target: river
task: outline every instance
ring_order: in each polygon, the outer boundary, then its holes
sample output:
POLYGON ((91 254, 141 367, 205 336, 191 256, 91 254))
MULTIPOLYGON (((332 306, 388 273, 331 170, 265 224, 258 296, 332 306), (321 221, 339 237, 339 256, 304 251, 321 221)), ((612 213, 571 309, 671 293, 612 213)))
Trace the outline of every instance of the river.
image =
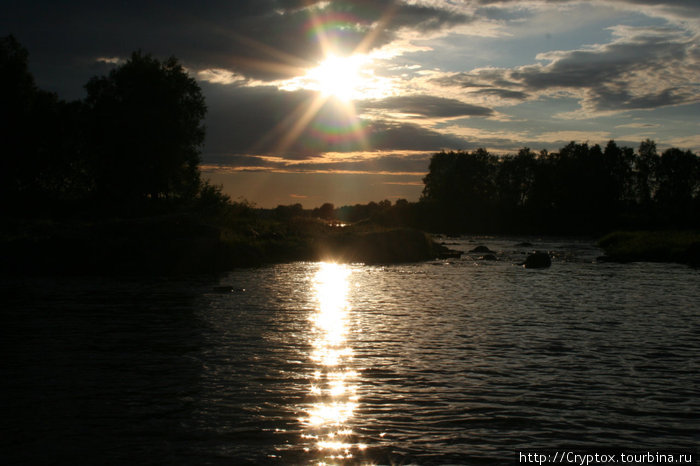
POLYGON ((238 270, 219 276, 133 278, 59 277, 4 278, 0 283, 2 302, 2 436, 3 464, 486 464, 508 464, 525 449, 566 449, 592 452, 624 448, 635 450, 689 450, 700 443, 700 270, 674 264, 596 262, 601 252, 590 241, 543 239, 491 238, 445 238, 451 248, 467 252, 480 243, 494 251, 497 261, 481 260, 477 252, 455 259, 412 264, 376 266, 302 262, 238 270), (547 250, 554 256, 551 268, 534 270, 518 266, 532 249, 547 250))

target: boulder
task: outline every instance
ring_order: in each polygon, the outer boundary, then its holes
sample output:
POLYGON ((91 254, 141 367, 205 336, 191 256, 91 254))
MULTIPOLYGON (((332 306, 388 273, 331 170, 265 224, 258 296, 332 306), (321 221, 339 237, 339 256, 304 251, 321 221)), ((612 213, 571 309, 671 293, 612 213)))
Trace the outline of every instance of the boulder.
POLYGON ((685 262, 693 266, 700 266, 700 242, 693 242, 688 246, 684 252, 685 262))
POLYGON ((484 253, 493 254, 494 252, 487 247, 483 245, 479 245, 468 252, 473 253, 484 253))
POLYGON ((528 256, 523 264, 524 268, 546 268, 551 266, 551 259, 548 253, 544 252, 535 252, 528 255, 528 256))

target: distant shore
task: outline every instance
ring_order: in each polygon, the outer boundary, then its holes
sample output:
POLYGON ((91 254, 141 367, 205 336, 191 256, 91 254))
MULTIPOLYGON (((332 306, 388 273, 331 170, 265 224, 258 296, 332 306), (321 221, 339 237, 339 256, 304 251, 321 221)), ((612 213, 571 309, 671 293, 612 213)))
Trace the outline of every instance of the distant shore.
POLYGON ((330 260, 342 262, 387 263, 413 262, 434 259, 450 254, 450 250, 434 241, 430 235, 415 229, 382 227, 367 223, 342 227, 320 219, 297 218, 282 222, 244 221, 222 225, 206 217, 190 213, 182 213, 131 219, 109 219, 97 221, 29 221, 17 222, 4 231, 0 243, 3 273, 38 274, 51 273, 84 274, 169 274, 214 273, 242 267, 303 260, 330 260))
MULTIPOLYGON (((138 217, 92 220, 18 220, 6 223, 0 237, 0 271, 4 274, 69 274, 78 275, 218 273, 240 267, 248 267, 282 262, 327 260, 340 262, 389 263, 415 262, 460 255, 437 242, 428 234, 415 228, 384 226, 368 221, 346 224, 311 217, 293 217, 282 220, 260 218, 255 212, 226 219, 219 215, 210 216, 189 212, 138 217)), ((644 261, 681 263, 700 266, 700 231, 617 231, 602 237, 597 244, 606 252, 603 260, 621 262, 644 261)))
POLYGON ((605 250, 605 260, 619 262, 670 262, 681 263, 696 266, 700 266, 700 232, 696 231, 616 231, 605 236, 598 241, 599 246, 605 250))

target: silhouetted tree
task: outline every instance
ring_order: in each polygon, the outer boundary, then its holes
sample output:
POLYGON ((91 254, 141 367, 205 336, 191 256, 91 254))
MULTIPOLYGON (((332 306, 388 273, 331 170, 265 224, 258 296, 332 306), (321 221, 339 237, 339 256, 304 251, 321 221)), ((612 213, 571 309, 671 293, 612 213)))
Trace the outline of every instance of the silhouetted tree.
POLYGON ((497 177, 498 194, 500 205, 512 208, 523 207, 530 196, 531 190, 535 180, 535 154, 528 148, 522 148, 516 156, 507 155, 502 158, 497 177))
POLYGON ((675 223, 683 223, 691 220, 694 200, 700 188, 700 163, 698 157, 690 151, 683 151, 677 148, 671 148, 663 152, 658 162, 656 169, 656 179, 658 183, 655 199, 661 212, 675 223))
POLYGON ((607 191, 606 196, 610 201, 615 203, 618 210, 634 201, 634 185, 632 176, 635 159, 634 150, 628 147, 619 147, 614 140, 610 140, 605 147, 603 154, 605 167, 607 172, 606 180, 607 184, 604 188, 607 191))
POLYGON ((498 158, 481 148, 471 152, 443 152, 434 154, 430 161, 429 172, 423 180, 425 185, 421 200, 433 206, 435 227, 440 228, 445 227, 444 220, 449 219, 450 228, 462 229, 469 225, 473 228, 487 229, 492 222, 492 210, 495 206, 496 196, 496 179, 498 158))
POLYGON ((318 216, 323 219, 330 220, 334 219, 335 215, 335 209, 333 204, 331 203, 324 203, 318 210, 318 216))
POLYGON ((278 205, 275 210, 275 215, 277 219, 284 220, 289 220, 295 217, 300 217, 304 216, 304 210, 302 204, 298 203, 291 205, 278 205))
POLYGON ((100 198, 121 202, 132 203, 148 199, 186 199, 194 197, 200 186, 199 162, 200 150, 204 140, 203 120, 206 110, 203 96, 197 82, 187 74, 174 57, 162 62, 146 54, 136 51, 126 63, 112 70, 108 76, 92 78, 87 84, 88 148, 91 152, 96 191, 100 198))
POLYGON ((638 152, 634 169, 636 181, 636 194, 637 202, 644 208, 649 208, 652 199, 655 195, 657 181, 655 176, 659 158, 657 151, 655 142, 648 139, 641 143, 638 152))
POLYGON ((4 208, 11 208, 11 204, 31 183, 31 169, 33 165, 32 158, 34 135, 32 124, 35 103, 38 91, 33 78, 28 69, 28 51, 12 36, 0 38, 0 123, 2 130, 2 153, 0 161, 0 187, 4 208))
POLYGON ((657 156, 655 142, 646 139, 640 146, 639 154, 629 147, 620 147, 610 140, 603 151, 599 145, 571 142, 556 152, 542 151, 537 157, 526 147, 516 155, 506 155, 497 159, 480 150, 469 153, 437 153, 432 157, 420 205, 414 210, 429 228, 447 231, 509 231, 563 233, 599 233, 612 228, 669 226, 670 222, 679 227, 697 226, 700 215, 700 164, 695 153, 674 148, 666 151, 662 157, 657 156))
POLYGON ((28 69, 28 51, 12 36, 0 38, 0 124, 3 128, 2 153, 0 164, 0 186, 3 210, 25 215, 41 211, 50 211, 55 202, 84 197, 89 187, 84 161, 81 156, 82 137, 80 133, 82 117, 81 104, 61 102, 55 94, 38 89, 28 69))

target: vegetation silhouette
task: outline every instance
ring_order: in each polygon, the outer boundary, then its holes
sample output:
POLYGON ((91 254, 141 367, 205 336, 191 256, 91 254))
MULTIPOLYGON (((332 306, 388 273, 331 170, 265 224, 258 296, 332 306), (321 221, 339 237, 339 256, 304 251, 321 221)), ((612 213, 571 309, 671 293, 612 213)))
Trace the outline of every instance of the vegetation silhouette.
POLYGON ((0 38, 1 122, 7 130, 2 159, 2 188, 0 206, 4 214, 29 217, 40 215, 59 216, 69 210, 88 209, 108 215, 142 214, 147 208, 171 211, 200 197, 217 202, 227 200, 220 196, 215 199, 216 189, 202 182, 199 169, 201 148, 205 137, 204 120, 206 109, 204 98, 196 81, 188 75, 173 56, 162 62, 140 51, 134 52, 126 62, 116 67, 106 76, 92 77, 85 86, 87 98, 73 102, 62 101, 54 94, 38 89, 28 69, 28 51, 12 36, 0 38))
POLYGON ((61 102, 55 94, 38 89, 27 65, 28 51, 12 36, 0 38, 0 123, 3 129, 2 153, 0 163, 0 209, 5 213, 28 215, 53 211, 58 201, 67 201, 83 196, 88 189, 89 182, 86 176, 86 167, 82 158, 81 139, 81 104, 61 102))
POLYGON ((188 75, 173 57, 163 62, 136 51, 127 62, 111 71, 108 76, 94 77, 86 84, 87 145, 97 196, 111 201, 132 203, 147 200, 193 199, 201 187, 199 168, 200 152, 205 134, 203 122, 206 112, 204 98, 196 81, 188 75))
POLYGON ((653 140, 642 141, 638 153, 628 147, 620 147, 611 139, 603 149, 598 145, 571 142, 556 152, 543 151, 536 155, 528 148, 521 149, 517 155, 493 156, 482 148, 471 152, 442 152, 434 154, 431 160, 421 201, 430 213, 422 222, 431 230, 479 233, 512 233, 598 234, 618 228, 698 228, 700 220, 700 160, 693 152, 671 147, 658 156, 653 140))

